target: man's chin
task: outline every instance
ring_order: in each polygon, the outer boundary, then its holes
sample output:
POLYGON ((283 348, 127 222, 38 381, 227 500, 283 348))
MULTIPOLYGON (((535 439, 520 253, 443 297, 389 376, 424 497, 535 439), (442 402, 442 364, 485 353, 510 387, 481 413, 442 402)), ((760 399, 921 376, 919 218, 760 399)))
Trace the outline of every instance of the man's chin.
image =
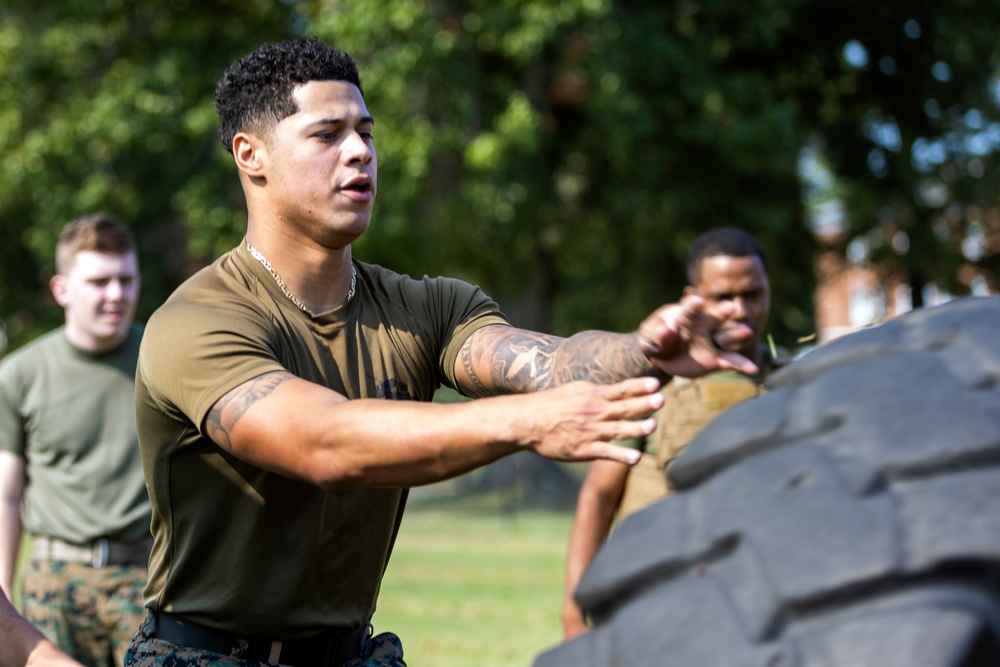
POLYGON ((109 327, 100 332, 99 337, 100 341, 105 345, 116 345, 127 338, 131 323, 127 319, 113 326, 109 327))

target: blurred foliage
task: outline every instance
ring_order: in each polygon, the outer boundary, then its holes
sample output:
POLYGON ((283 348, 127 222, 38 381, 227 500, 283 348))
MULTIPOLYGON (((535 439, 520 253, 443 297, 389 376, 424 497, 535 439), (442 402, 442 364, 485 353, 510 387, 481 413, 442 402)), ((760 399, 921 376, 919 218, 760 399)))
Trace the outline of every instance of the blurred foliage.
POLYGON ((582 328, 632 329, 650 309, 681 294, 685 247, 696 234, 712 225, 740 225, 758 235, 769 254, 775 306, 772 327, 780 344, 812 331, 813 241, 797 167, 803 146, 820 146, 850 210, 847 240, 906 229, 910 251, 885 257, 916 278, 952 279, 963 256, 953 237, 941 232, 941 214, 960 232, 974 210, 987 211, 996 203, 996 99, 990 96, 997 59, 998 0, 843 2, 768 0, 756 3, 684 0, 202 0, 64 0, 56 4, 8 0, 0 10, 0 203, 0 319, 15 347, 62 319, 46 290, 57 232, 71 217, 101 209, 130 223, 139 235, 144 282, 140 317, 145 317, 190 273, 238 242, 246 217, 234 166, 218 143, 212 97, 215 83, 227 63, 266 41, 313 33, 358 59, 369 107, 376 117, 381 182, 374 224, 356 246, 356 256, 413 274, 450 274, 481 284, 520 324, 566 334, 582 328))
POLYGON ((510 313, 519 324, 569 333, 585 326, 629 331, 653 306, 678 298, 685 281, 683 269, 686 246, 696 234, 713 225, 737 225, 757 232, 781 270, 804 278, 775 283, 776 300, 786 317, 775 320, 782 333, 811 328, 811 237, 803 224, 795 164, 798 148, 793 107, 775 96, 766 73, 742 67, 721 71, 711 54, 711 41, 679 25, 676 9, 655 2, 613 4, 596 0, 549 2, 333 2, 310 3, 314 32, 359 57, 370 107, 377 116, 381 176, 377 223, 356 248, 360 255, 419 274, 431 267, 484 284, 504 305, 514 300, 527 307, 510 313))
POLYGON ((1000 1, 959 0, 943 4, 929 0, 890 0, 876 4, 851 0, 841 3, 805 3, 791 19, 796 28, 779 47, 783 53, 800 52, 803 61, 787 76, 792 94, 800 101, 800 120, 815 132, 849 213, 842 247, 857 239, 883 274, 911 285, 915 306, 922 305, 922 289, 933 282, 951 294, 969 294, 968 267, 991 275, 994 290, 1000 277, 1000 212, 996 209, 1000 172, 997 151, 1000 145, 997 29, 1000 25, 1000 1), (970 252, 962 247, 976 227, 995 238, 991 252, 970 252))
POLYGON ((270 0, 139 2, 76 0, 48 3, 7 0, 0 12, 0 149, 6 157, 0 164, 0 217, 5 241, 0 247, 0 317, 14 346, 61 321, 62 314, 45 287, 54 265, 54 244, 61 226, 76 216, 100 210, 114 214, 137 230, 144 283, 139 316, 147 316, 192 269, 238 241, 245 219, 239 187, 218 148, 212 93, 221 70, 251 44, 288 36, 292 16, 287 8, 270 0))

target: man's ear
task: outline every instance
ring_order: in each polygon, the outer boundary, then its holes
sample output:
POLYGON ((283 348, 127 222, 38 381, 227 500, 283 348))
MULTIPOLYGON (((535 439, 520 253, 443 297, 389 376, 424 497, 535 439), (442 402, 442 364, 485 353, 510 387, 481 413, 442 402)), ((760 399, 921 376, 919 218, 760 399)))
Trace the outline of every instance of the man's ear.
POLYGON ((69 304, 68 289, 66 277, 60 274, 56 274, 50 279, 49 284, 50 290, 56 301, 61 307, 66 308, 69 304))
POLYGON ((237 167, 244 173, 253 178, 263 177, 263 166, 266 159, 266 146, 258 137, 241 131, 234 136, 232 145, 233 153, 237 167))
POLYGON ((683 290, 683 296, 698 295, 696 288, 690 285, 686 285, 683 290))

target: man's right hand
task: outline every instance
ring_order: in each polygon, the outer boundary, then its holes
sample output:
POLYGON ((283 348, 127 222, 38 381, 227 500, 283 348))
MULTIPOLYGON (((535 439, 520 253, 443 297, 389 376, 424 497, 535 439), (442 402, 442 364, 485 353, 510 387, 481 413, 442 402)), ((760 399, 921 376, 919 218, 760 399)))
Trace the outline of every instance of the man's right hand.
POLYGON ((514 411, 511 426, 514 430, 513 440, 547 458, 565 461, 608 459, 631 465, 638 461, 640 454, 637 450, 613 444, 611 440, 627 440, 646 436, 655 429, 655 420, 648 416, 663 405, 663 396, 659 391, 660 384, 655 378, 646 377, 627 380, 609 385, 600 385, 587 382, 573 382, 556 388, 510 398, 525 403, 524 409, 514 411))

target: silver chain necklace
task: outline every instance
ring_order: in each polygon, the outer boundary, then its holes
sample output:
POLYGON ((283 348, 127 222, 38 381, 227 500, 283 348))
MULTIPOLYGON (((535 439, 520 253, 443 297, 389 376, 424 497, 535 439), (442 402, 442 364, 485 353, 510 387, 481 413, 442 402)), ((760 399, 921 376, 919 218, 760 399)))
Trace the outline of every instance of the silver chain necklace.
MULTIPOLYGON (((286 297, 296 306, 311 317, 314 316, 313 312, 302 303, 293 295, 277 272, 273 269, 269 262, 263 254, 249 243, 249 241, 245 241, 246 246, 252 257, 259 261, 262 265, 272 276, 286 297)), ((356 270, 352 263, 351 270, 351 285, 347 297, 347 303, 353 298, 356 290, 356 270)))

